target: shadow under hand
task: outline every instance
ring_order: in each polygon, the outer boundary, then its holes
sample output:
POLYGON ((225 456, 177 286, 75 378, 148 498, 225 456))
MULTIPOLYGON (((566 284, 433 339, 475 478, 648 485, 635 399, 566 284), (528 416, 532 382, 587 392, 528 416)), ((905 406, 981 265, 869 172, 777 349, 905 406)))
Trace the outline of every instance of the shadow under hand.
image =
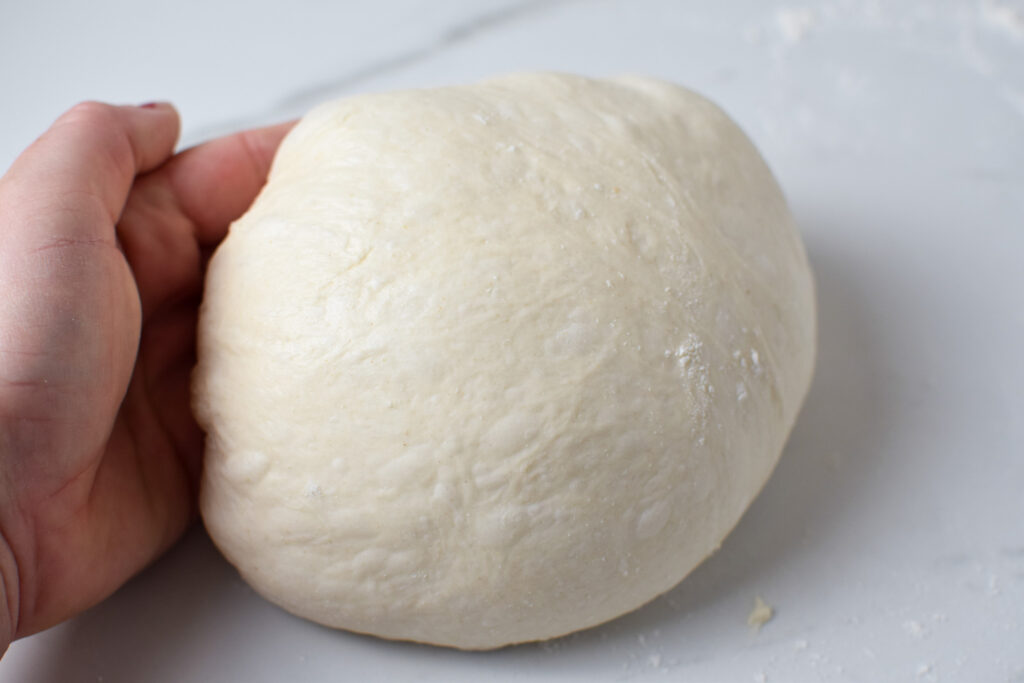
MULTIPOLYGON (((200 524, 196 524, 166 556, 132 580, 106 601, 57 628, 47 649, 52 655, 39 664, 33 680, 42 683, 68 683, 73 681, 134 682, 151 680, 156 671, 174 673, 207 642, 218 640, 209 631, 220 626, 213 616, 240 591, 248 591, 235 572, 221 557, 200 524)), ((175 680, 187 680, 184 675, 175 680)))

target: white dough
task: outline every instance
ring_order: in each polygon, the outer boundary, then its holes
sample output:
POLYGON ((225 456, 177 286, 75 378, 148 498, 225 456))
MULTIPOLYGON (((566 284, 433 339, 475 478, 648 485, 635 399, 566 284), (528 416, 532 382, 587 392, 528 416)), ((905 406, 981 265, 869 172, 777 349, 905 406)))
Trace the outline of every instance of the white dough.
POLYGON ((290 133, 277 154, 268 183, 250 211, 235 223, 210 264, 201 317, 193 402, 208 437, 200 507, 212 539, 258 593, 296 614, 337 628, 474 650, 554 637, 615 618, 672 588, 719 545, 768 478, 808 388, 814 359, 815 321, 812 278, 802 244, 778 186, 750 141, 713 103, 677 86, 640 78, 595 79, 534 74, 503 77, 476 85, 353 97, 316 108, 290 133))

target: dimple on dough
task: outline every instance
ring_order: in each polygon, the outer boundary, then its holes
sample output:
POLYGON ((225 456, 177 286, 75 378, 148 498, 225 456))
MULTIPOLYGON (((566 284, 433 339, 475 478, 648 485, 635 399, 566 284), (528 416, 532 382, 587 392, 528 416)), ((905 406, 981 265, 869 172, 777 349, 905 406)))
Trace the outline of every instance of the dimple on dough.
POLYGON ((200 321, 193 407, 208 436, 201 493, 201 513, 216 545, 259 593, 291 612, 330 626, 392 638, 479 649, 554 637, 623 615, 674 586, 723 541, 774 467, 809 385, 814 359, 815 320, 812 277, 795 225, 771 173, 752 144, 716 105, 681 87, 644 78, 599 79, 523 73, 473 85, 353 97, 317 107, 288 135, 276 156, 268 183, 248 213, 235 222, 210 263, 200 321))

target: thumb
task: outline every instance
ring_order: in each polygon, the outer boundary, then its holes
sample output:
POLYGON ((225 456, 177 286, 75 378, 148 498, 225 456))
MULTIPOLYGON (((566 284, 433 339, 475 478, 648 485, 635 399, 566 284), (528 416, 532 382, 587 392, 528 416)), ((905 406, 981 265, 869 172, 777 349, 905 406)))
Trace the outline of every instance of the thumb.
POLYGON ((121 212, 136 174, 155 168, 172 155, 179 131, 179 118, 172 105, 116 106, 95 102, 83 102, 65 113, 34 143, 20 155, 0 182, 0 207, 6 207, 0 216, 8 226, 22 226, 26 229, 39 231, 38 240, 47 243, 114 241, 114 226, 121 212))

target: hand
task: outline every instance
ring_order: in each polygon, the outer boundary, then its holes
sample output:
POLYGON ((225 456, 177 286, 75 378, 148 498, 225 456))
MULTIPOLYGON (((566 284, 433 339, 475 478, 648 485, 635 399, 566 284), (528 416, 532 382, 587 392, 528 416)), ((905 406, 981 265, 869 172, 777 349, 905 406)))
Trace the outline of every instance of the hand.
POLYGON ((0 182, 0 579, 0 654, 10 640, 42 630, 102 600, 171 545, 194 518, 203 439, 189 408, 189 379, 194 360, 194 336, 206 258, 262 188, 273 153, 290 124, 236 134, 172 156, 179 129, 177 112, 167 103, 125 108, 86 102, 70 110, 18 158, 0 182))

